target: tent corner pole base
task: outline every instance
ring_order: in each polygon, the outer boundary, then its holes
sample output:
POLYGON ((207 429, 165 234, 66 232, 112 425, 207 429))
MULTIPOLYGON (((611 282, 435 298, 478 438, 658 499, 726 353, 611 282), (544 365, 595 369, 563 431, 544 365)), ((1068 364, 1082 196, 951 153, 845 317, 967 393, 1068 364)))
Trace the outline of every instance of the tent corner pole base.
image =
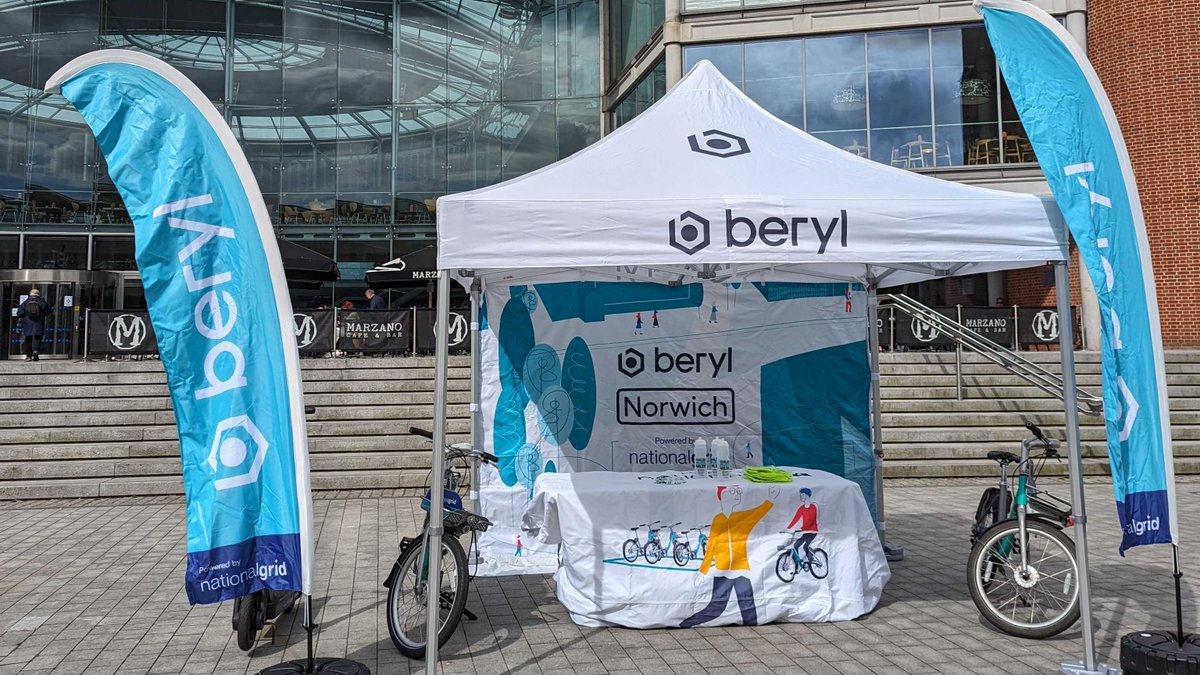
POLYGON ((1075 661, 1060 664, 1059 675, 1122 675, 1123 671, 1121 668, 1100 664, 1096 665, 1094 669, 1088 669, 1082 662, 1075 661))

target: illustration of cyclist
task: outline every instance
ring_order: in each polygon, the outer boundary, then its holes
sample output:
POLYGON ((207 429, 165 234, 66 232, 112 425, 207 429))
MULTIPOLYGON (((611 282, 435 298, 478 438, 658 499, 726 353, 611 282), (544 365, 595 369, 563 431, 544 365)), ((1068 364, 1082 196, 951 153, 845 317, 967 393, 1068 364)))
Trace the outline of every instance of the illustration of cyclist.
POLYGON ((818 534, 817 513, 817 506, 811 502, 812 492, 808 487, 800 489, 800 506, 797 510, 794 517, 786 529, 792 529, 798 522, 800 526, 801 536, 797 538, 794 545, 797 551, 803 546, 805 558, 811 565, 813 554, 810 545, 818 534))
POLYGON ((769 499, 753 509, 734 511, 742 503, 743 489, 740 485, 717 486, 717 497, 721 510, 713 519, 704 559, 698 573, 706 576, 710 569, 715 569, 711 600, 705 607, 683 621, 679 626, 689 628, 714 620, 722 615, 732 595, 736 595, 743 625, 757 625, 757 614, 752 583, 748 576, 740 573, 751 571, 747 553, 747 540, 754 528, 770 511, 780 489, 772 485, 768 490, 769 499))

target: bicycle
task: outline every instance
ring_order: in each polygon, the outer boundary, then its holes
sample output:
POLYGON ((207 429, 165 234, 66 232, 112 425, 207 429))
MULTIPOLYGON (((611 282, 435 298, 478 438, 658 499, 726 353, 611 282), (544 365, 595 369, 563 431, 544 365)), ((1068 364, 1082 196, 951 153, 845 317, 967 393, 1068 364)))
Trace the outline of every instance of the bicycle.
POLYGON ((783 530, 781 534, 787 534, 791 537, 787 543, 779 546, 777 550, 781 551, 776 562, 776 576, 785 583, 791 583, 799 571, 807 571, 817 580, 826 578, 829 572, 827 551, 817 547, 809 547, 809 552, 806 557, 801 557, 799 539, 803 532, 796 530, 783 530))
POLYGON ((682 521, 667 526, 670 530, 670 536, 668 540, 667 548, 672 554, 674 560, 677 565, 683 567, 693 557, 690 545, 690 540, 680 541, 679 534, 675 529, 676 526, 681 525, 682 521))
MULTIPOLYGON (((437 636, 439 647, 445 644, 457 628, 464 614, 469 620, 476 620, 477 616, 465 608, 470 580, 467 567, 467 556, 459 539, 466 534, 486 531, 492 524, 488 519, 463 509, 461 495, 456 492, 467 481, 452 465, 453 460, 476 460, 495 464, 498 460, 494 455, 476 450, 466 443, 446 446, 447 467, 443 476, 444 532, 441 542, 441 562, 439 614, 441 622, 437 636)), ((399 556, 383 585, 388 588, 387 609, 387 623, 390 636, 397 649, 407 657, 416 659, 425 657, 426 640, 429 557, 424 551, 429 521, 429 506, 432 495, 432 474, 422 504, 422 509, 427 511, 420 536, 402 538, 399 556)), ((432 433, 412 426, 410 433, 433 440, 432 433)))
POLYGON ((973 602, 987 621, 997 628, 1011 635, 1028 638, 1044 638, 1059 634, 1075 623, 1079 616, 1078 573, 1074 544, 1063 530, 1073 524, 1069 503, 1035 487, 1037 479, 1047 459, 1058 459, 1059 442, 1046 437, 1037 426, 1027 422, 1026 427, 1035 438, 1023 440, 1020 457, 1006 451, 990 451, 986 457, 1000 464, 1000 480, 997 487, 987 489, 980 499, 971 536, 973 545, 968 560, 968 585, 973 602), (1015 490, 1011 488, 1009 465, 1016 465, 1015 490), (1042 449, 1041 455, 1030 455, 1033 449, 1042 449))
POLYGON ((663 557, 663 550, 656 535, 660 521, 655 521, 649 524, 643 524, 630 528, 634 535, 623 543, 622 551, 624 559, 630 563, 634 563, 640 554, 652 565, 657 563, 663 557), (647 540, 645 544, 641 543, 637 531, 644 527, 648 528, 647 540))

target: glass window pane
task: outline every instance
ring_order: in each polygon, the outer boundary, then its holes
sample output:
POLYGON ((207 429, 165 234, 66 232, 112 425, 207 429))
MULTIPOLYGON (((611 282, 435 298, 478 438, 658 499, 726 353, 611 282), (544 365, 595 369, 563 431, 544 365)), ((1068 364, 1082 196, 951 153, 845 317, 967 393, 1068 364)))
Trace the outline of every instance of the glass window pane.
POLYGON ((338 190, 340 194, 359 192, 376 192, 389 193, 391 189, 391 142, 392 128, 391 109, 355 109, 343 107, 337 118, 337 170, 338 190))
POLYGON ((97 152, 93 138, 80 115, 59 95, 52 95, 33 107, 34 124, 30 147, 30 170, 26 196, 32 222, 52 223, 84 222, 92 199, 93 173, 97 152))
POLYGON ((859 132, 864 145, 867 122, 865 78, 865 42, 863 34, 846 36, 811 38, 805 40, 805 72, 806 93, 805 100, 807 129, 814 132, 843 130, 859 132))
POLYGON ((686 48, 684 53, 685 63, 685 71, 689 71, 698 63, 703 60, 708 60, 728 79, 739 88, 743 88, 743 67, 742 44, 729 44, 707 45, 686 48))
POLYGON ((632 60, 649 39, 663 25, 665 10, 665 0, 612 0, 609 4, 609 24, 610 42, 609 47, 610 77, 616 78, 632 60))
POLYGON ((554 106, 551 102, 544 101, 525 104, 504 105, 490 130, 501 137, 504 150, 504 164, 501 171, 504 179, 515 177, 533 171, 556 161, 557 156, 556 147, 557 124, 554 106))
POLYGON ((556 94, 556 51, 554 41, 556 33, 556 13, 554 9, 554 0, 531 0, 516 11, 518 18, 514 23, 505 48, 511 59, 501 72, 501 99, 508 101, 527 101, 551 98, 556 94))
POLYGON ((34 42, 33 33, 33 11, 31 7, 18 5, 0 10, 0 223, 14 223, 25 219, 24 196, 30 125, 29 103, 36 94, 33 84, 32 59, 34 42))
POLYGON ((15 235, 0 236, 0 269, 15 269, 19 267, 19 238, 15 235))
POLYGON ((868 96, 870 108, 871 144, 871 159, 907 168, 934 167, 936 153, 932 131, 932 105, 930 75, 929 32, 922 30, 868 34, 868 96))
POLYGON ((556 159, 561 159, 571 155, 600 139, 600 117, 598 100, 581 100, 559 101, 557 105, 558 123, 558 146, 556 159))
POLYGON ((236 2, 234 8, 234 42, 233 103, 257 106, 277 107, 283 105, 283 71, 285 67, 302 67, 310 61, 323 57, 324 53, 319 47, 285 42, 283 32, 283 0, 263 0, 256 2, 236 2))
MULTIPOLYGON (((687 10, 692 11, 697 11, 736 8, 742 5, 741 0, 685 0, 684 4, 687 10)), ((752 3, 746 2, 747 5, 752 3)))
POLYGON ((97 236, 93 238, 92 250, 92 270, 136 270, 134 237, 119 237, 97 236))
POLYGON ((446 130, 450 115, 446 106, 432 104, 427 106, 405 105, 397 109, 398 123, 396 135, 397 160, 394 165, 395 185, 396 192, 440 194, 446 192, 446 130))
POLYGON ((745 92, 761 106, 781 119, 799 128, 803 128, 803 41, 798 39, 747 43, 745 47, 745 92))
POLYGON ((319 3, 328 17, 326 21, 339 21, 338 46, 340 50, 338 66, 338 96, 342 107, 380 108, 392 102, 393 65, 392 2, 385 2, 356 0, 342 3, 340 7, 334 3, 319 3))
POLYGON ((34 235, 25 237, 25 251, 24 268, 65 269, 85 269, 87 253, 87 236, 38 236, 34 235))
POLYGON ((598 96, 600 92, 599 73, 600 33, 598 0, 560 0, 558 8, 557 29, 557 95, 563 97, 586 96, 598 96))
POLYGON ((98 3, 90 2, 73 2, 69 3, 34 3, 33 27, 38 36, 33 76, 31 86, 39 89, 51 75, 72 59, 97 48, 97 28, 99 24, 98 3))
POLYGON ((999 160, 994 151, 998 147, 996 62, 983 26, 965 28, 939 29, 933 31, 932 38, 934 85, 934 110, 939 148, 938 165, 971 165, 988 164, 999 160))
POLYGON ((478 106, 453 106, 448 111, 450 115, 447 131, 447 191, 451 193, 473 189, 500 182, 502 138, 492 120, 499 117, 501 109, 498 104, 485 104, 478 106))

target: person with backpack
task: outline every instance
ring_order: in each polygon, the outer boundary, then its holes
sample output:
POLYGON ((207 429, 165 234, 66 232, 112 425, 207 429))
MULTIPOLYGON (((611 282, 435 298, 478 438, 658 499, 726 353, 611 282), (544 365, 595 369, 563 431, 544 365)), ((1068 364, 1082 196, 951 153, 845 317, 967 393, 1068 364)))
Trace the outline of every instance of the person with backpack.
POLYGON ((24 352, 27 360, 39 361, 38 352, 41 340, 45 330, 45 321, 50 312, 50 307, 42 297, 39 289, 33 288, 27 298, 18 309, 18 317, 21 322, 21 331, 24 337, 24 352))

